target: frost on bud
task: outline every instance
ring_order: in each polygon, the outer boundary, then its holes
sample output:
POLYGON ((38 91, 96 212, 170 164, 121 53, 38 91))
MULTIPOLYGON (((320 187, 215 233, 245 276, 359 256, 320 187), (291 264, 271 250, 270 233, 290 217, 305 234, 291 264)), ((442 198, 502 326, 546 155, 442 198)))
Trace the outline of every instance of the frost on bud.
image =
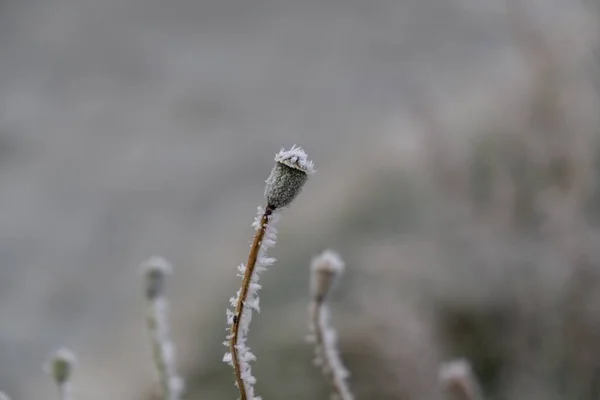
POLYGON ((302 148, 294 145, 290 150, 281 149, 275 156, 276 163, 272 170, 270 175, 266 181, 265 196, 269 208, 276 209, 284 207, 290 204, 300 192, 307 179, 310 174, 314 173, 314 163, 308 159, 306 154, 302 148))
POLYGON ((58 385, 62 385, 69 381, 74 366, 76 362, 76 357, 74 353, 66 348, 58 350, 50 355, 44 369, 55 381, 58 385))
POLYGON ((458 359, 441 364, 439 370, 439 380, 443 388, 454 398, 462 400, 476 400, 481 398, 481 391, 479 385, 469 362, 464 359, 458 359))
POLYGON ((141 269, 145 277, 145 295, 147 299, 154 299, 164 295, 166 276, 172 273, 172 267, 170 263, 163 258, 154 256, 150 259, 143 264, 142 263, 141 269))
POLYGON ((321 254, 314 258, 311 264, 311 281, 310 286, 311 296, 313 300, 319 303, 324 301, 337 277, 344 271, 345 265, 339 254, 331 250, 326 250, 321 254))

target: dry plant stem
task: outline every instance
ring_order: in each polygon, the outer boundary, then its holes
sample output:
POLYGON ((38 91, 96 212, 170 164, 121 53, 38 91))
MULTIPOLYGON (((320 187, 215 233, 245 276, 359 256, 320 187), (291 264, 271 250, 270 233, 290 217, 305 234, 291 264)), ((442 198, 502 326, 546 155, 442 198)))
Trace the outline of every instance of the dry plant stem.
POLYGON ((226 312, 227 322, 230 327, 224 344, 228 349, 222 360, 233 367, 241 400, 261 400, 254 393, 254 386, 256 379, 252 374, 250 362, 257 360, 246 344, 252 317, 252 309, 259 311, 259 300, 258 291, 262 288, 258 281, 260 274, 275 262, 275 258, 267 257, 266 250, 274 245, 276 240, 276 230, 274 226, 278 218, 277 210, 287 207, 300 192, 309 175, 314 172, 313 162, 308 160, 305 152, 299 147, 293 146, 288 150, 282 150, 276 154, 275 159, 276 163, 266 181, 264 196, 267 201, 267 207, 263 210, 260 206, 252 226, 255 232, 247 263, 238 266, 239 275, 242 279, 241 287, 230 300, 230 307, 226 312))
MULTIPOLYGON (((165 400, 173 400, 177 399, 177 396, 171 385, 171 375, 168 368, 167 361, 164 357, 163 343, 153 337, 152 340, 152 348, 154 363, 157 369, 160 383, 162 398, 165 400)), ((156 331, 163 328, 158 326, 159 322, 157 316, 157 312, 158 304, 155 302, 163 300, 159 298, 157 299, 153 299, 150 304, 147 319, 147 323, 149 331, 154 336, 156 331)))
POLYGON ((72 392, 70 382, 64 382, 58 386, 60 400, 72 400, 73 398, 71 392, 72 392))
POLYGON ((273 212, 272 207, 267 206, 261 218, 260 224, 260 228, 256 233, 252 244, 240 290, 236 305, 235 314, 230 330, 231 337, 229 346, 232 358, 238 389, 242 400, 247 400, 246 391, 244 386, 244 382, 242 378, 241 369, 237 348, 239 332, 239 327, 250 285, 255 266, 264 236, 269 222, 269 218, 273 212))
POLYGON ((141 269, 144 274, 145 282, 144 292, 147 302, 146 323, 151 345, 152 355, 157 374, 162 400, 180 400, 184 387, 184 382, 177 374, 176 367, 175 348, 170 336, 170 329, 168 319, 168 312, 169 304, 165 294, 165 284, 167 277, 172 271, 172 266, 165 260, 156 256, 142 264, 141 269))
POLYGON ((346 382, 346 372, 343 368, 337 354, 329 351, 325 343, 326 327, 324 321, 327 316, 323 314, 327 312, 325 301, 316 300, 311 302, 310 310, 313 340, 314 340, 317 359, 320 363, 324 374, 330 381, 334 396, 334 398, 342 400, 353 400, 354 398, 346 382))

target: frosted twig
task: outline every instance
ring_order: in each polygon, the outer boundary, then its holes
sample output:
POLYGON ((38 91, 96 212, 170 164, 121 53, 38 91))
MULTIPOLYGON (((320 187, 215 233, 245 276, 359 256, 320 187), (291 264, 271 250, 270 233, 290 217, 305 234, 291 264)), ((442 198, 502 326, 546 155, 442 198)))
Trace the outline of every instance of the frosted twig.
POLYGON ((482 395, 480 387, 469 362, 464 359, 457 359, 442 364, 439 369, 439 379, 443 388, 453 399, 460 400, 482 400, 482 395))
POLYGON ((180 400, 183 391, 184 381, 177 375, 176 368, 175 349, 170 337, 170 331, 167 317, 168 311, 168 301, 165 295, 165 286, 166 276, 172 272, 172 266, 165 260, 158 257, 153 257, 141 266, 143 272, 145 276, 145 295, 148 305, 147 318, 147 327, 151 342, 154 362, 158 376, 163 400, 180 400))
POLYGON ((321 366, 324 375, 330 383, 333 393, 333 399, 352 400, 354 397, 346 381, 349 374, 340 357, 337 346, 337 334, 330 321, 330 314, 326 300, 334 282, 344 270, 344 263, 337 253, 327 250, 312 261, 311 268, 311 302, 309 310, 311 334, 308 339, 315 345, 315 364, 321 366))
POLYGON ((71 377, 73 368, 76 363, 76 357, 74 353, 68 349, 62 348, 51 354, 44 366, 44 370, 53 378, 57 386, 60 400, 73 400, 71 377))
POLYGON ((252 374, 250 363, 256 359, 247 345, 247 338, 253 310, 259 311, 259 275, 275 262, 274 258, 268 257, 267 249, 274 246, 276 241, 276 232, 275 225, 279 217, 278 210, 289 205, 300 192, 309 175, 314 172, 313 162, 307 159, 306 153, 299 147, 294 146, 289 150, 282 149, 275 157, 276 162, 266 183, 265 194, 267 205, 264 209, 258 207, 258 213, 253 224, 256 232, 251 247, 247 263, 238 267, 239 274, 242 278, 241 286, 234 297, 230 298, 230 303, 234 310, 227 309, 227 322, 229 326, 229 332, 224 343, 229 349, 222 360, 234 368, 236 384, 240 394, 241 400, 258 400, 254 393, 254 385, 256 381, 252 374))

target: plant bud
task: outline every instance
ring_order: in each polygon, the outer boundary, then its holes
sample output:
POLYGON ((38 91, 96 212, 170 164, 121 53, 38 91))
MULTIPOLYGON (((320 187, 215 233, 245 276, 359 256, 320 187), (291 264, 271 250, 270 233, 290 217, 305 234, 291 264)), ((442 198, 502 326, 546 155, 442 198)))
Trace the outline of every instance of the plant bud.
POLYGON ((320 303, 325 300, 326 297, 338 276, 343 272, 345 265, 339 254, 331 250, 327 250, 312 260, 311 267, 311 282, 310 286, 311 296, 313 300, 320 303))
POLYGON ((272 170, 270 175, 266 181, 265 196, 269 208, 275 210, 286 206, 290 204, 300 192, 307 179, 310 174, 314 173, 314 166, 313 162, 308 160, 306 154, 302 148, 294 146, 289 150, 282 149, 275 157, 276 164, 272 170))
POLYGON ((150 300, 164 295, 165 289, 166 276, 172 273, 172 267, 170 263, 161 257, 153 257, 141 266, 141 268, 145 276, 145 297, 150 300))
POLYGON ((57 384, 61 385, 68 381, 69 381, 74 366, 76 362, 76 357, 73 352, 65 348, 63 348, 51 354, 45 368, 47 373, 51 375, 57 384))
POLYGON ((462 400, 476 400, 480 398, 480 388, 471 366, 467 360, 463 359, 458 359, 441 364, 439 372, 439 379, 444 389, 454 398, 462 400))

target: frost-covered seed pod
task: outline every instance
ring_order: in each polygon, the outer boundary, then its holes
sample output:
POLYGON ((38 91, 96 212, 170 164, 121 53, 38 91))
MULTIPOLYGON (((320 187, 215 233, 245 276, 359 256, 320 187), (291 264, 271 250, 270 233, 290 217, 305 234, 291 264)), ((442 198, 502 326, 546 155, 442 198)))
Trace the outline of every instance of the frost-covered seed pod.
POLYGON ((163 296, 165 291, 165 286, 166 276, 172 274, 172 267, 170 263, 161 257, 153 257, 142 265, 142 270, 145 276, 145 295, 148 300, 163 296))
POLYGON ((331 250, 327 250, 312 260, 311 267, 311 277, 310 290, 313 301, 320 302, 324 301, 333 284, 339 275, 343 273, 345 265, 339 254, 331 250))
POLYGON ((70 380, 73 369, 77 360, 74 353, 70 350, 65 348, 56 351, 49 356, 44 368, 44 369, 54 380, 58 385, 62 385, 66 383, 70 380))
POLYGON ((57 384, 61 385, 69 381, 74 366, 76 362, 76 357, 74 353, 66 348, 63 348, 51 354, 45 368, 46 372, 51 375, 57 384))
POLYGON ((477 400, 481 398, 481 390, 478 381, 468 360, 464 359, 457 359, 443 363, 441 364, 439 371, 439 380, 443 388, 451 395, 462 400, 477 400))
POLYGON ((310 174, 314 173, 314 166, 313 162, 308 160, 307 156, 303 149, 294 145, 290 150, 281 149, 275 156, 276 163, 272 170, 270 175, 266 181, 265 196, 269 208, 274 210, 285 207, 291 203, 300 192, 307 179, 310 174))

